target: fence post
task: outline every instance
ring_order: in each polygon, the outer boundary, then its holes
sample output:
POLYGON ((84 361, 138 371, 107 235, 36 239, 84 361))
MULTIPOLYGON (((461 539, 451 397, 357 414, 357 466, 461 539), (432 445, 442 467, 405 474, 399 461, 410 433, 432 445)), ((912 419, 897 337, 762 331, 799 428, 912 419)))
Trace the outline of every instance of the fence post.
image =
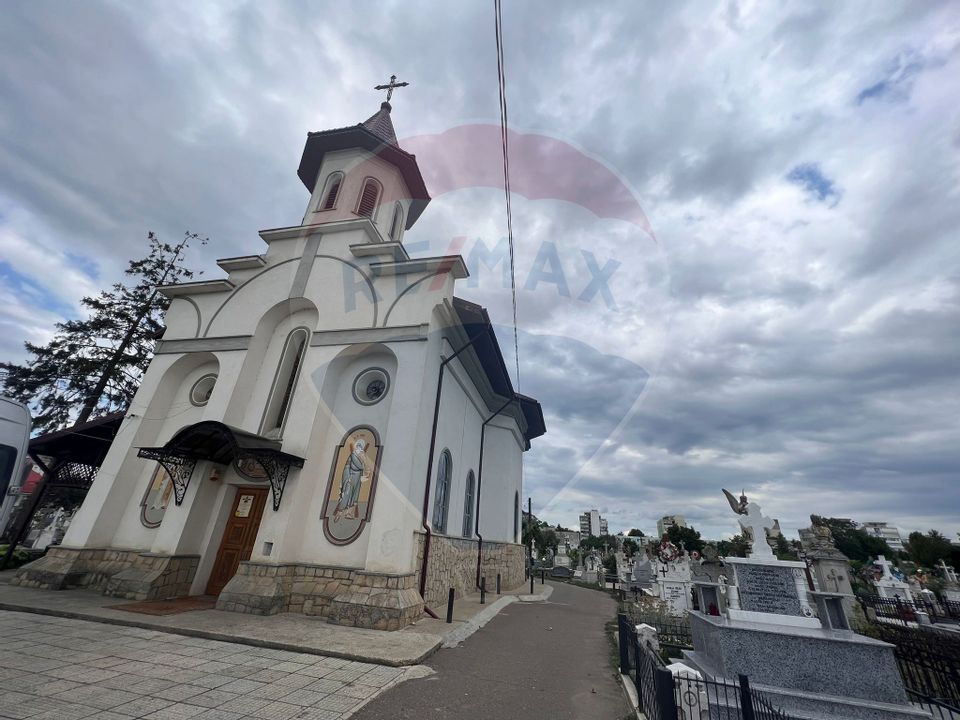
POLYGON ((743 720, 755 720, 755 716, 752 695, 750 690, 749 677, 743 674, 738 674, 738 682, 740 694, 740 700, 743 720))
POLYGON ((674 682, 672 674, 667 669, 657 668, 654 672, 654 677, 655 693, 660 714, 656 720, 678 720, 678 714, 674 689, 674 682))
POLYGON ((620 670, 621 674, 629 675, 629 649, 628 645, 629 639, 629 634, 626 630, 628 621, 626 613, 618 613, 618 641, 620 661, 620 670))

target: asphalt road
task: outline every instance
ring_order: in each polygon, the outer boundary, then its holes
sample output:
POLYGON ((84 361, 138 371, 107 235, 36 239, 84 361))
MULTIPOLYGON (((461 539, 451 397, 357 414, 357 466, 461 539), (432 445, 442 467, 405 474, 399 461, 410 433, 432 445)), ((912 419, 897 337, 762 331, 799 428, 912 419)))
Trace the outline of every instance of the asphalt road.
POLYGON ((540 720, 618 720, 632 716, 611 665, 611 647, 603 626, 615 618, 616 604, 606 594, 557 582, 550 600, 543 603, 512 603, 458 648, 439 651, 425 663, 437 672, 429 677, 405 682, 376 698, 352 717, 356 720, 540 720))

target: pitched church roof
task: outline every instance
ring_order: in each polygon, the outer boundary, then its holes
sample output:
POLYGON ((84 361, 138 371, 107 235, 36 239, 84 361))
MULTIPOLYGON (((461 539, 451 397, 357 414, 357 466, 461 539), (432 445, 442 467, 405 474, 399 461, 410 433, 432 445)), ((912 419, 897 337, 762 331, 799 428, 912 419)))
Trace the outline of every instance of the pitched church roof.
POLYGON ((546 430, 541 406, 536 399, 519 393, 514 390, 510 377, 487 310, 479 305, 454 296, 452 304, 460 322, 469 337, 474 340, 473 349, 494 392, 503 397, 516 399, 527 424, 524 434, 527 442, 545 434, 546 430))
POLYGON ((396 135, 391 118, 390 112, 392 108, 389 102, 384 101, 381 105, 380 110, 362 123, 362 126, 369 130, 382 139, 393 145, 398 146, 396 135))

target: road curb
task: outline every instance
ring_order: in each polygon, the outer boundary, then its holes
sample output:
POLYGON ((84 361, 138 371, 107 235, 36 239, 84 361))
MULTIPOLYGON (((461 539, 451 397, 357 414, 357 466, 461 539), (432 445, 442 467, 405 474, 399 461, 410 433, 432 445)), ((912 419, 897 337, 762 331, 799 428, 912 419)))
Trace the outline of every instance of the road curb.
POLYGON ((547 600, 553 594, 554 587, 545 585, 543 590, 537 594, 527 594, 516 596, 520 602, 538 602, 547 600))

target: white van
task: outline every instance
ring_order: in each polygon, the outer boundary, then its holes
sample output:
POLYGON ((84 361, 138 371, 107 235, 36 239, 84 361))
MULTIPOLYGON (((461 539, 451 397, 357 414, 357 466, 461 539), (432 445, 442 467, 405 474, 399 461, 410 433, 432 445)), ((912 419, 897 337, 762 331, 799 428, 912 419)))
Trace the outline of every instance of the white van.
POLYGON ((0 396, 0 532, 5 525, 11 510, 16 501, 15 495, 8 494, 10 488, 18 488, 25 472, 32 464, 27 454, 31 429, 31 417, 26 405, 8 398, 0 396))

